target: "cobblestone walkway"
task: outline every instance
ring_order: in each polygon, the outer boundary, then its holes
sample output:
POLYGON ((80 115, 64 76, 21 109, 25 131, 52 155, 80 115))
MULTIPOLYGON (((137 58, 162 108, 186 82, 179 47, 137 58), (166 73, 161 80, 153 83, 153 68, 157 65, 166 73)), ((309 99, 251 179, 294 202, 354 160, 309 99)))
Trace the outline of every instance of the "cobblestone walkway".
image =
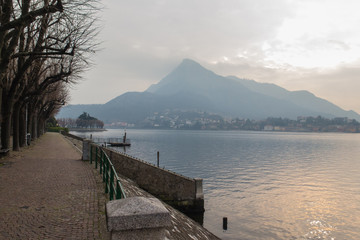
POLYGON ((109 235, 106 230, 105 215, 104 211, 105 199, 100 178, 91 165, 87 162, 82 162, 80 153, 64 137, 56 133, 47 133, 39 139, 31 146, 18 152, 13 152, 10 156, 0 160, 0 239, 109 239, 109 235))

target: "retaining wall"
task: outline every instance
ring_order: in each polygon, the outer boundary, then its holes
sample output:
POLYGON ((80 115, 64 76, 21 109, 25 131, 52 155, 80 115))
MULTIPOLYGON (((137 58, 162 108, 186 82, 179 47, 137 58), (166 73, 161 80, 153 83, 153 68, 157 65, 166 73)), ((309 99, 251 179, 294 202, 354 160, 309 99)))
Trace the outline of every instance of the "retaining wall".
POLYGON ((69 133, 64 132, 66 131, 61 131, 61 133, 62 135, 70 137, 77 140, 82 141, 85 139, 83 138, 69 133))
POLYGON ((184 212, 204 212, 204 199, 202 185, 202 179, 194 179, 186 177, 164 169, 162 169, 139 159, 115 151, 104 147, 105 152, 110 158, 115 167, 116 171, 120 174, 129 178, 136 182, 140 187, 164 201, 184 212))

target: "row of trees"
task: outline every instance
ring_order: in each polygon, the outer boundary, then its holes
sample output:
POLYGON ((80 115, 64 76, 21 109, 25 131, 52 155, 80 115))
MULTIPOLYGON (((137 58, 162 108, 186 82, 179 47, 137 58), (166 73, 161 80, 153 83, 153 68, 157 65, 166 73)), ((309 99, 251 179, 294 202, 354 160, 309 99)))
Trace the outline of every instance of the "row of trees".
POLYGON ((81 74, 89 65, 89 58, 96 48, 94 38, 96 34, 95 16, 98 9, 96 0, 0 0, 0 87, 1 127, 1 146, 3 150, 11 147, 10 136, 13 135, 12 150, 16 150, 25 145, 25 135, 29 132, 34 139, 43 133, 46 120, 57 112, 68 100, 68 90, 70 85, 76 83, 81 74))

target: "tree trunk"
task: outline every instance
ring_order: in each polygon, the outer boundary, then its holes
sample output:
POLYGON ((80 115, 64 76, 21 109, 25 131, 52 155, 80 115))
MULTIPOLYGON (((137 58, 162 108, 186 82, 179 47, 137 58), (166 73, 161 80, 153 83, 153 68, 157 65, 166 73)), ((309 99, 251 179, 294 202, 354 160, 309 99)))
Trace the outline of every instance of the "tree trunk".
POLYGON ((12 118, 13 124, 13 151, 18 151, 20 150, 20 146, 19 137, 20 137, 19 126, 20 108, 20 104, 18 103, 17 103, 14 105, 12 118))
POLYGON ((38 126, 37 115, 35 112, 32 117, 32 124, 31 129, 32 127, 32 140, 34 140, 38 138, 38 134, 37 136, 38 130, 38 126))
MULTIPOLYGON (((2 94, 3 90, 4 89, 0 88, 0 126, 2 126, 2 118, 3 120, 2 115, 2 94)), ((0 127, 0 143, 2 146, 1 136, 2 132, 0 127)), ((2 78, 0 77, 0 82, 2 78)), ((1 49, 0 52, 1 54, 1 49)), ((1 73, 0 75, 1 76, 1 73)))
POLYGON ((38 131, 38 134, 37 134, 39 138, 42 134, 43 136, 44 130, 44 122, 41 117, 38 119, 38 129, 37 127, 38 131))
POLYGON ((19 124, 19 139, 20 147, 22 147, 26 146, 26 114, 26 108, 24 107, 22 107, 20 111, 19 124))
POLYGON ((11 115, 7 115, 3 117, 3 120, 1 124, 1 137, 2 149, 8 149, 10 148, 10 144, 11 128, 11 115))
POLYGON ((2 94, 3 99, 2 100, 2 113, 1 132, 1 137, 2 149, 9 149, 10 147, 11 126, 12 108, 12 101, 8 99, 4 99, 6 94, 2 94))
POLYGON ((28 114, 27 119, 28 119, 27 124, 27 133, 30 133, 31 138, 33 137, 32 128, 33 114, 31 110, 33 109, 29 106, 27 112, 28 110, 28 114))

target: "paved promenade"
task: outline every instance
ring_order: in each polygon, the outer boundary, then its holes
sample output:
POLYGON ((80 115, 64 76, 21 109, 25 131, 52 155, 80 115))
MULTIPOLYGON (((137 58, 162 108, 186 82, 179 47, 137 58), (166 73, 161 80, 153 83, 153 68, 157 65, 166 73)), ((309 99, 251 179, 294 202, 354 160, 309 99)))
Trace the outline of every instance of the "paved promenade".
POLYGON ((58 133, 47 133, 39 139, 31 146, 18 152, 12 152, 10 156, 0 160, 0 239, 110 239, 106 227, 104 207, 105 199, 100 177, 88 162, 82 162, 80 152, 58 133))

